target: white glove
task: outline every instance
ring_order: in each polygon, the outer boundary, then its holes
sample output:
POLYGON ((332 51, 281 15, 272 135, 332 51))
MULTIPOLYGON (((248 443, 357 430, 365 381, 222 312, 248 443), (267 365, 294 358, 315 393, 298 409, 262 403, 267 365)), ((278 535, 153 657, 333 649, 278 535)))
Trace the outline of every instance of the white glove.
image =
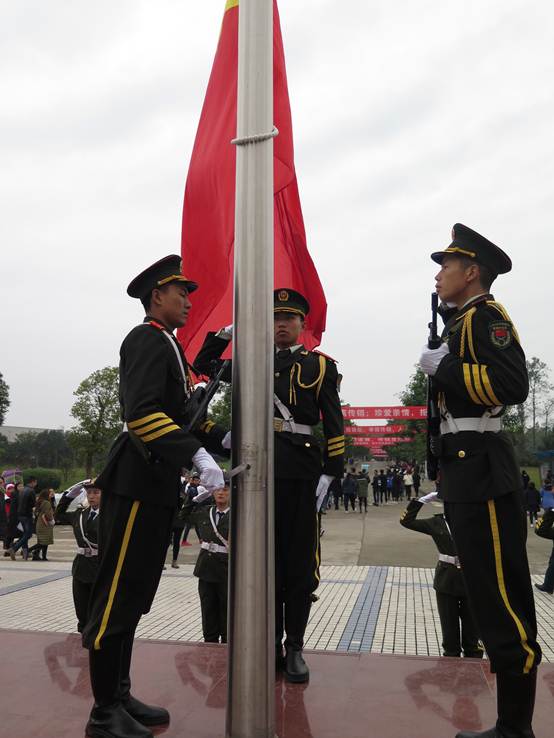
POLYGON ((420 367, 424 373, 430 376, 434 376, 442 360, 449 352, 448 344, 442 343, 440 347, 436 349, 429 349, 427 345, 423 347, 419 362, 420 367))
POLYGON ((224 479, 222 470, 210 454, 202 447, 193 455, 192 459, 194 466, 198 469, 202 486, 210 492, 224 487, 224 479))
POLYGON ((224 437, 221 443, 222 447, 228 450, 230 450, 232 446, 231 443, 231 431, 228 431, 224 437))
POLYGON ((65 492, 64 496, 70 499, 75 499, 84 492, 83 485, 90 482, 90 479, 86 479, 77 483, 71 487, 65 492))
POLYGON ((435 491, 432 492, 419 498, 418 501, 424 504, 435 501, 438 497, 438 493, 435 491))
POLYGON ((322 506, 329 487, 334 477, 323 473, 320 477, 316 491, 316 508, 318 513, 320 511, 322 506))
POLYGON ((228 341, 232 340, 234 327, 233 324, 231 324, 221 329, 217 332, 216 336, 223 339, 228 341))
POLYGON ((212 492, 207 490, 206 488, 199 484, 198 489, 198 494, 194 497, 192 501, 194 504, 198 504, 202 502, 212 496, 212 492))

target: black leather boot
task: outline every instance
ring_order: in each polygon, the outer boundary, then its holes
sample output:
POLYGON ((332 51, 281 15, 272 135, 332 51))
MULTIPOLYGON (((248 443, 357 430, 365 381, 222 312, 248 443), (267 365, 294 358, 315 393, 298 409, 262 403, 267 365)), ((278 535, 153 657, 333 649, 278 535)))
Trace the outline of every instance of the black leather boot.
POLYGON ((497 684, 497 699, 498 719, 495 727, 483 732, 459 732, 455 738, 535 738, 531 725, 535 699, 537 673, 536 669, 528 675, 520 675, 516 676, 500 673, 496 674, 497 684))
POLYGON ((122 638, 113 638, 106 641, 100 650, 90 649, 89 658, 91 684, 95 700, 95 704, 91 712, 85 731, 87 738, 152 738, 152 733, 133 718, 122 706, 119 691, 119 672, 122 650, 122 638))
POLYGON ((149 730, 134 719, 123 707, 119 702, 112 705, 95 705, 91 712, 89 720, 86 726, 85 733, 88 738, 153 738, 153 734, 149 730))
POLYGON ((285 657, 283 653, 283 647, 281 643, 276 644, 275 651, 275 659, 276 671, 282 671, 285 667, 285 657))
POLYGON ((303 683, 309 681, 309 669, 302 656, 302 650, 296 649, 290 646, 286 646, 284 675, 286 680, 292 683, 303 683))
POLYGON ((121 703, 129 715, 144 726, 151 726, 164 725, 170 723, 170 717, 169 713, 165 708, 149 705, 142 702, 131 695, 130 666, 131 662, 134 637, 134 632, 125 638, 122 650, 120 669, 119 692, 121 703))

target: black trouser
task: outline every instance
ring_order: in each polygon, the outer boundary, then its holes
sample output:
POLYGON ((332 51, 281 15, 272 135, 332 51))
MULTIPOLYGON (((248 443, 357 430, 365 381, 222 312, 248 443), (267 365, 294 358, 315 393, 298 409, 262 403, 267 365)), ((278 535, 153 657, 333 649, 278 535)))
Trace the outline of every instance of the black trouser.
POLYGON ((527 524, 519 493, 512 493, 490 501, 461 503, 445 502, 445 513, 455 542, 470 603, 478 631, 489 657, 492 671, 517 676, 530 673, 541 660, 541 650, 536 639, 537 634, 535 608, 529 571, 526 548, 527 524))
POLYGON ((275 580, 276 602, 276 645, 281 644, 284 632, 286 635, 285 645, 295 649, 302 649, 311 605, 310 595, 318 587, 320 555, 318 523, 315 492, 318 480, 277 479, 275 481, 275 580))
POLYGON ((96 580, 92 588, 86 624, 83 631, 83 645, 90 650, 91 680, 96 701, 100 698, 105 704, 109 690, 116 684, 113 679, 108 680, 109 684, 104 684, 111 669, 120 663, 123 644, 131 640, 141 616, 149 611, 159 583, 163 567, 174 514, 174 509, 137 501, 105 491, 102 497, 102 513, 99 517, 99 566, 96 580))
POLYGON ((484 655, 479 643, 479 637, 467 598, 443 593, 436 592, 437 605, 440 619, 443 639, 442 645, 444 656, 459 657, 463 649, 464 656, 472 658, 480 658, 484 655))
POLYGON ((365 512, 367 512, 367 497, 358 496, 359 510, 361 514, 362 510, 362 506, 366 507, 365 508, 365 512))
POLYGON ((93 585, 93 582, 84 582, 73 576, 72 585, 72 590, 74 605, 78 623, 77 628, 79 633, 82 633, 86 623, 90 597, 93 585))
POLYGON ((334 502, 335 510, 339 510, 339 506, 341 495, 340 493, 333 493, 334 502))
POLYGON ((46 561, 48 545, 41 544, 37 543, 30 547, 29 546, 28 552, 33 554, 33 559, 38 560, 39 558, 39 554, 42 553, 42 559, 46 561))
POLYGON ((349 508, 349 503, 350 505, 352 510, 355 511, 356 495, 346 494, 344 494, 344 507, 347 512, 349 508))
POLYGON ((199 579, 198 588, 201 606, 203 638, 205 642, 219 643, 221 637, 221 643, 227 643, 227 597, 228 593, 227 582, 213 582, 199 579))
POLYGON ((377 488, 378 489, 373 488, 373 493, 374 505, 378 506, 379 504, 379 489, 377 488))
POLYGON ((181 537, 183 533, 183 527, 173 528, 171 533, 172 551, 172 559, 175 563, 177 561, 180 549, 181 537))

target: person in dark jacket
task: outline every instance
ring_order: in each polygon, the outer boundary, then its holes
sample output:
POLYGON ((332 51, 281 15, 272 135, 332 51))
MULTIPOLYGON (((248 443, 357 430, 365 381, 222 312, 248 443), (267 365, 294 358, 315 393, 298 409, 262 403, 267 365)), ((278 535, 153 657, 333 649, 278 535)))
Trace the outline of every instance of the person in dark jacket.
POLYGON ((80 506, 74 512, 70 513, 74 536, 77 544, 77 552, 72 564, 72 588, 74 605, 78 623, 77 628, 79 633, 82 633, 86 623, 89 600, 98 569, 98 542, 99 510, 101 498, 101 490, 95 486, 92 480, 87 479, 74 485, 66 491, 60 500, 56 511, 57 515, 65 513, 73 500, 79 497, 86 497, 89 506, 80 506))
POLYGON ((535 526, 535 532, 539 537, 551 540, 553 541, 553 546, 547 569, 545 573, 543 584, 535 584, 535 587, 540 591, 551 595, 554 594, 554 509, 547 509, 542 517, 537 522, 535 526))
POLYGON ((380 487, 379 474, 377 470, 374 470, 374 474, 371 483, 373 494, 373 506, 379 506, 379 491, 380 487))
POLYGON ((201 490, 197 497, 186 502, 179 514, 182 521, 194 520, 202 540, 200 552, 194 570, 194 575, 199 578, 198 587, 201 606, 203 638, 205 642, 218 643, 227 643, 227 602, 229 535, 229 501, 230 495, 228 478, 226 478, 224 487, 213 493, 214 506, 202 504, 205 492, 201 490))
POLYGON ((354 513, 357 494, 357 480, 353 472, 348 472, 342 481, 342 489, 344 501, 344 508, 347 513, 349 512, 349 505, 354 513))
POLYGON ((33 512, 36 501, 35 489, 38 483, 36 477, 30 477, 22 492, 18 497, 18 507, 17 511, 18 521, 18 525, 22 531, 22 535, 17 542, 10 547, 9 552, 11 559, 15 561, 15 554, 21 547, 23 551, 23 558, 28 560, 28 542, 33 534, 33 512))
POLYGON ((525 508, 529 516, 530 525, 532 528, 537 521, 539 512, 541 507, 541 497, 540 493, 533 482, 529 482, 524 491, 525 508))
POLYGON ((47 554, 48 547, 54 543, 54 535, 53 528, 55 524, 51 496, 53 492, 45 487, 39 494, 36 501, 35 510, 36 531, 37 543, 30 547, 28 551, 32 556, 32 561, 48 561, 47 554))
POLYGON ((465 657, 482 658, 483 652, 475 623, 470 610, 467 594, 454 542, 443 514, 437 514, 425 519, 416 519, 423 505, 437 499, 437 494, 433 492, 417 500, 411 499, 399 522, 403 527, 431 536, 439 552, 439 559, 436 566, 433 586, 435 590, 443 638, 443 656, 460 657, 462 650, 465 657))
POLYGON ((339 511, 340 500, 342 497, 342 487, 340 478, 335 477, 331 483, 329 489, 333 497, 334 503, 334 509, 339 511))

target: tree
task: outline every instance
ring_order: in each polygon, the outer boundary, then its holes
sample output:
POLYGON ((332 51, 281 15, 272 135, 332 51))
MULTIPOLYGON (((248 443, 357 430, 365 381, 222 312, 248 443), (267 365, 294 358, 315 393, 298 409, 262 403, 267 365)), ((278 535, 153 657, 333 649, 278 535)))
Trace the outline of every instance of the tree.
POLYGON ((10 405, 9 394, 9 387, 3 378, 2 373, 0 373, 0 427, 4 424, 5 417, 10 405))
POLYGON ((231 384, 223 384, 221 389, 216 396, 217 397, 210 407, 208 414, 209 419, 227 429, 231 429, 231 400, 232 396, 231 389, 231 384))
MULTIPOLYGON (((412 435, 412 441, 409 443, 403 443, 389 447, 389 455, 395 458, 399 461, 405 461, 410 462, 414 460, 423 461, 426 455, 426 421, 416 421, 407 421, 406 434, 412 435)), ((414 406, 425 405, 427 402, 427 377, 419 367, 416 367, 416 371, 411 376, 405 389, 399 395, 401 401, 404 406, 414 406)))
POLYGON ((549 381, 550 370, 545 362, 536 357, 533 357, 526 362, 529 379, 529 394, 527 402, 530 410, 532 421, 532 442, 533 450, 536 450, 536 441, 537 419, 539 408, 539 403, 544 394, 553 388, 549 381))
POLYGON ((87 476, 91 478, 93 464, 105 455, 111 442, 121 429, 120 408, 118 390, 118 367, 106 367, 92 373, 89 377, 82 381, 74 394, 77 399, 71 410, 71 415, 78 421, 78 425, 73 428, 69 438, 72 446, 83 458, 87 476))

